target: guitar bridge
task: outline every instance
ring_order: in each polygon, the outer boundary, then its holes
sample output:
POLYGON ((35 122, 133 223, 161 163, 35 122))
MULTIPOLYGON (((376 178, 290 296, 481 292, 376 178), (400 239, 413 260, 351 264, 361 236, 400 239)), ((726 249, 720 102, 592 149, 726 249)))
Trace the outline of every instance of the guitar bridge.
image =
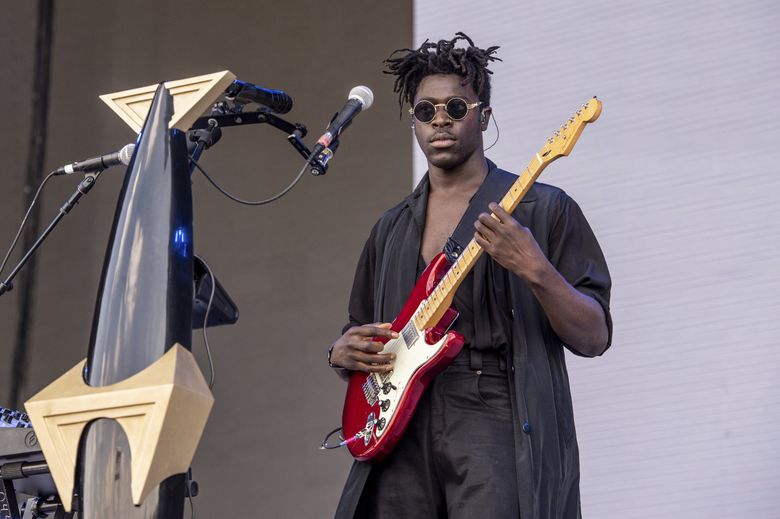
POLYGON ((376 375, 372 373, 366 379, 362 386, 365 398, 369 406, 374 406, 377 402, 380 389, 380 385, 376 378, 376 375))

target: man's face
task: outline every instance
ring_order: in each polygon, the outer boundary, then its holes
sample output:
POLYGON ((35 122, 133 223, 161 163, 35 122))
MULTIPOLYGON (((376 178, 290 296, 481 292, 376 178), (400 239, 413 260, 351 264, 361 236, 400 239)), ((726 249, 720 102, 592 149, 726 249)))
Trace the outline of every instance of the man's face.
MULTIPOLYGON (((454 121, 449 117, 443 107, 438 107, 432 122, 424 123, 414 119, 415 134, 419 145, 430 164, 444 170, 449 170, 458 167, 476 152, 481 152, 483 145, 480 117, 482 106, 470 109, 463 120, 454 121)), ((454 97, 460 97, 470 104, 480 101, 470 84, 462 85, 463 78, 457 75, 428 75, 421 81, 414 100, 415 104, 421 100, 427 100, 434 104, 442 104, 454 97)))

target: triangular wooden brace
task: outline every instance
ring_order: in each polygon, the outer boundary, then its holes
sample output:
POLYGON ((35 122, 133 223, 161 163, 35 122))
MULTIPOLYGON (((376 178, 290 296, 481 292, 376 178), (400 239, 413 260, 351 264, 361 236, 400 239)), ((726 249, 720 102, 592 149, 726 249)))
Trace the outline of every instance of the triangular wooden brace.
POLYGON ((114 419, 122 426, 128 439, 131 453, 131 491, 134 504, 140 505, 152 489, 169 476, 186 472, 190 466, 214 401, 213 397, 192 353, 177 343, 154 363, 135 375, 115 384, 93 388, 85 383, 82 374, 86 359, 24 403, 66 512, 71 510, 77 458, 80 439, 87 424, 100 418, 114 419))
MULTIPOLYGON (((236 78, 234 74, 227 70, 210 74, 172 81, 168 81, 163 84, 170 91, 174 100, 174 113, 168 128, 176 128, 186 132, 194 123, 219 97, 236 78)), ((98 96, 137 133, 141 131, 149 110, 158 84, 98 96)))

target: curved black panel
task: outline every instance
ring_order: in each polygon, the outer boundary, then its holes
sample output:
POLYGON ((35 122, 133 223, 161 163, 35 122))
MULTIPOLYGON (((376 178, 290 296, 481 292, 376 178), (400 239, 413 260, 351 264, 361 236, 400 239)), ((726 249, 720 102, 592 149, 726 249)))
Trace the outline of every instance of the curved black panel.
MULTIPOLYGON (((85 374, 85 381, 92 386, 103 386, 121 381, 148 367, 177 342, 190 349, 193 293, 193 252, 192 199, 184 133, 167 129, 173 110, 173 101, 169 92, 161 85, 157 91, 121 191, 99 289, 85 374)), ((79 498, 81 519, 125 518, 181 518, 183 511, 184 476, 174 476, 155 489, 140 507, 133 506, 129 496, 131 483, 130 454, 127 439, 118 423, 100 419, 89 426, 83 436, 79 461, 79 498)))
POLYGON ((85 378, 90 385, 100 386, 118 382, 144 369, 177 342, 188 348, 191 343, 192 281, 193 277, 192 256, 193 246, 192 199, 184 133, 167 129, 174 108, 170 94, 163 87, 157 94, 124 182, 109 244, 97 301, 85 378))

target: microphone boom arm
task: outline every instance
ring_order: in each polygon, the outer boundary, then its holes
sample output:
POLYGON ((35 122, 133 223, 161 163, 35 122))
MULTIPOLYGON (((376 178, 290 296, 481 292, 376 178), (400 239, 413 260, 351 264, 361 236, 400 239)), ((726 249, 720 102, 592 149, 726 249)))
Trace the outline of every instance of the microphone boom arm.
POLYGON ((287 140, 299 153, 303 157, 311 163, 311 173, 317 176, 325 175, 329 165, 318 157, 313 157, 311 152, 302 140, 306 136, 308 131, 305 125, 298 123, 291 123, 273 114, 261 111, 249 112, 237 112, 221 113, 217 108, 211 115, 202 117, 196 120, 190 131, 208 129, 211 120, 216 121, 217 127, 241 126, 255 124, 268 124, 287 134, 287 140))

